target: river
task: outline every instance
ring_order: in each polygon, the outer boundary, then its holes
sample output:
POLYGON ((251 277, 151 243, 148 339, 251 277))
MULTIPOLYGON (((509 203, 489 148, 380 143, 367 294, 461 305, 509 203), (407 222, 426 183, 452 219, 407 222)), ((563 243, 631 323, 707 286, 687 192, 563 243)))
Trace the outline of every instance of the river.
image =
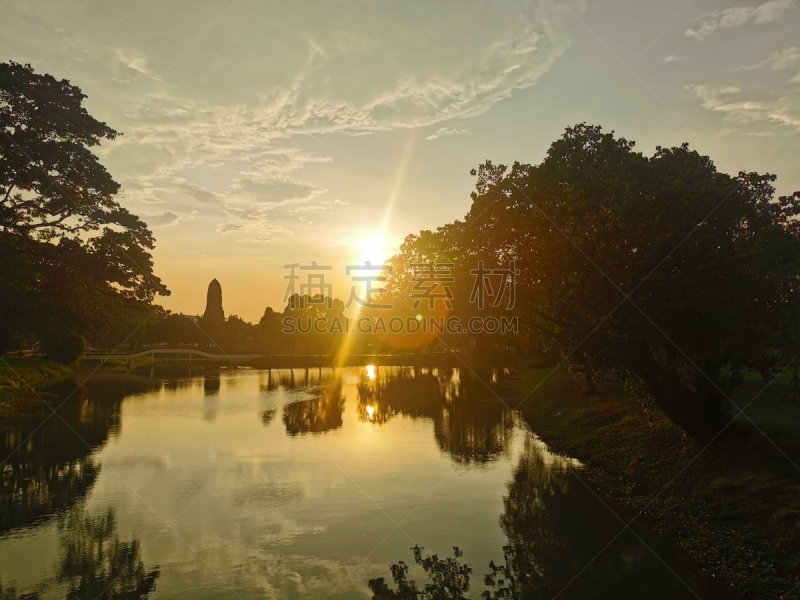
POLYGON ((553 454, 496 394, 508 370, 498 369, 477 376, 460 370, 389 367, 354 367, 341 369, 226 370, 182 377, 103 375, 55 391, 62 407, 47 419, 26 421, 0 430, 0 458, 4 458, 0 510, 0 598, 169 598, 173 599, 252 598, 372 598, 369 582, 380 577, 393 589, 390 565, 403 560, 420 588, 427 582, 423 567, 414 563, 413 545, 443 560, 460 551, 459 563, 470 567, 468 597, 512 587, 519 598, 715 598, 663 539, 644 530, 628 530, 586 482, 579 461, 553 454), (495 586, 485 586, 490 562, 508 570, 495 576, 495 586))

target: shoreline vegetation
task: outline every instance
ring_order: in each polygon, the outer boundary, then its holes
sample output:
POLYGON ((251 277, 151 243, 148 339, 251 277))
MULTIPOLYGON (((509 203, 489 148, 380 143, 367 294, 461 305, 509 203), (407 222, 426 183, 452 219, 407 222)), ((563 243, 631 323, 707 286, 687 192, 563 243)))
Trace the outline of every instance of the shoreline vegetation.
POLYGON ((800 461, 799 404, 784 404, 782 397, 792 375, 785 372, 766 386, 758 373, 748 373, 733 401, 752 421, 740 414, 727 432, 708 445, 690 438, 649 401, 638 399, 624 389, 624 382, 602 381, 595 396, 585 397, 578 382, 559 369, 529 369, 513 376, 510 405, 522 402, 519 409, 528 425, 554 452, 575 457, 586 465, 585 478, 626 521, 645 519, 714 580, 725 582, 745 597, 788 598, 798 590, 800 567, 800 476, 795 465, 800 461))
POLYGON ((0 369, 0 426, 4 421, 20 418, 35 417, 45 413, 42 400, 46 401, 52 396, 42 389, 74 376, 74 368, 50 359, 38 357, 22 357, 18 358, 4 357, 0 369))
MULTIPOLYGON (((800 477, 793 463, 800 462, 800 437, 797 433, 800 405, 782 401, 790 376, 786 371, 765 387, 757 373, 747 374, 734 401, 738 408, 747 407, 746 418, 740 414, 728 431, 707 447, 684 433, 647 399, 638 398, 620 381, 600 381, 597 395, 585 397, 580 382, 563 370, 544 366, 542 358, 517 356, 513 373, 504 385, 503 396, 511 408, 517 406, 531 430, 555 452, 576 458, 587 466, 582 475, 626 522, 646 521, 645 527, 655 528, 691 561, 699 564, 711 580, 725 582, 745 597, 789 597, 800 581, 796 573, 800 573, 800 477)), ((38 391, 57 381, 90 373, 84 363, 71 368, 43 358, 6 358, 0 369, 0 426, 4 421, 45 415, 40 398, 47 400, 49 394, 38 391)), ((431 360, 423 355, 372 357, 371 364, 423 364, 431 360)), ((284 357, 296 368, 329 366, 310 364, 315 357, 284 357)), ((469 366, 495 364, 498 356, 472 357, 469 366)), ((124 371, 124 365, 104 367, 103 372, 124 371)), ((345 366, 363 362, 353 357, 345 366)))

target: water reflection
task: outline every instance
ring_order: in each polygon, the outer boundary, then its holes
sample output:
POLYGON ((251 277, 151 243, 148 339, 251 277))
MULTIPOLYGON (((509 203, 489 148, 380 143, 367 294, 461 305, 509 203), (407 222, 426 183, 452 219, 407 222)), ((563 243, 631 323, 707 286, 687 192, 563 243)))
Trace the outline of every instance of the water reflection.
POLYGON ((91 516, 78 504, 66 514, 61 516, 58 523, 59 559, 53 570, 54 576, 38 583, 33 590, 20 592, 14 587, 4 587, 0 583, 0 596, 14 600, 37 600, 41 594, 51 596, 57 591, 68 600, 134 600, 146 598, 154 591, 159 569, 147 570, 141 558, 140 542, 135 537, 129 541, 120 538, 117 529, 117 522, 114 510, 109 508, 105 514, 91 516))
POLYGON ((481 373, 463 372, 458 369, 402 369, 394 368, 379 372, 367 372, 358 385, 358 413, 361 420, 380 425, 399 414, 415 419, 422 418, 434 421, 434 435, 439 447, 456 461, 465 464, 480 464, 492 461, 508 451, 508 439, 514 427, 513 414, 497 397, 489 382, 499 383, 501 377, 496 369, 481 373))
POLYGON ((523 600, 606 598, 694 598, 710 592, 714 598, 733 598, 729 590, 709 589, 708 583, 698 581, 675 556, 674 551, 652 535, 621 530, 623 526, 607 507, 579 477, 580 466, 576 461, 553 455, 536 437, 528 437, 504 499, 504 509, 500 522, 509 542, 502 548, 503 560, 485 565, 467 565, 459 563, 460 553, 456 547, 456 558, 441 559, 436 555, 424 556, 421 548, 413 547, 415 561, 429 581, 418 588, 408 573, 408 565, 402 561, 391 566, 394 590, 382 577, 368 581, 374 600, 397 598, 463 598, 462 592, 484 583, 483 599, 492 600, 511 598, 523 600), (485 574, 476 581, 469 582, 472 572, 485 574))
MULTIPOLYGON (((434 436, 439 447, 457 462, 467 465, 488 463, 507 453, 509 437, 515 424, 512 412, 498 398, 492 386, 499 383, 508 370, 490 369, 480 373, 464 372, 455 368, 442 369, 428 368, 378 367, 370 365, 361 372, 356 386, 358 403, 356 409, 359 420, 377 425, 385 424, 397 414, 416 419, 428 419, 434 422, 434 436)), ((344 404, 341 375, 332 369, 324 370, 304 369, 270 373, 260 389, 272 390, 281 387, 288 390, 302 389, 314 397, 287 403, 282 410, 287 433, 293 436, 309 433, 320 433, 341 427, 344 404)))
POLYGON ((311 390, 312 398, 287 404, 283 408, 283 420, 287 433, 292 436, 310 433, 317 434, 340 428, 343 422, 342 418, 345 402, 340 381, 333 384, 311 390))
POLYGON ((95 516, 88 515, 82 510, 72 510, 59 524, 61 559, 57 572, 59 581, 69 585, 68 600, 96 599, 101 600, 146 598, 154 589, 159 573, 158 568, 148 571, 142 562, 139 542, 135 537, 130 541, 121 540, 118 534, 115 513, 110 507, 105 515, 95 516))
POLYGON ((145 379, 131 376, 111 376, 88 381, 76 391, 74 384, 63 384, 47 392, 56 395, 52 402, 56 407, 66 398, 58 413, 46 419, 28 419, 12 427, 0 430, 0 456, 7 457, 2 466, 2 487, 0 491, 0 534, 11 529, 40 521, 71 505, 91 488, 99 474, 99 468, 91 454, 94 448, 101 446, 120 432, 120 404, 126 396, 148 390, 157 385, 145 379))
POLYGON ((204 393, 206 396, 210 396, 217 395, 220 389, 220 382, 219 373, 214 374, 207 374, 204 378, 203 383, 204 393))
POLYGON ((277 409, 268 409, 263 411, 261 416, 262 422, 264 426, 268 426, 272 421, 277 413, 277 409))
POLYGON ((260 381, 259 386, 262 391, 267 392, 281 388, 292 390, 307 387, 314 387, 332 382, 340 377, 340 373, 335 369, 331 368, 296 368, 292 369, 270 369, 260 374, 260 381))
MULTIPOLYGON (((9 598, 143 598, 157 585, 166 598, 230 597, 232 588, 243 597, 369 597, 368 580, 377 576, 410 545, 406 535, 441 552, 461 545, 475 572, 470 593, 479 598, 487 574, 489 598, 550 598, 580 573, 561 598, 624 597, 620 590, 631 590, 630 596, 682 597, 687 591, 634 536, 623 536, 601 552, 622 526, 574 475, 575 462, 552 455, 520 425, 518 418, 494 394, 502 393, 505 371, 379 367, 371 369, 307 369, 205 373, 207 377, 160 381, 130 377, 106 377, 87 382, 62 409, 60 418, 22 423, 0 433, 0 450, 7 456, 0 493, 0 575, 18 590, 0 589, 9 598), (160 514, 175 524, 186 546, 168 540, 160 514), (321 445, 315 436, 328 433, 321 445)), ((670 551, 648 537, 648 543, 664 558, 670 551)), ((467 571, 448 563, 458 577, 467 571)))
POLYGON ((653 553, 629 531, 613 540, 623 526, 588 487, 584 485, 567 462, 542 451, 541 445, 529 439, 504 500, 504 512, 501 518, 502 527, 508 538, 508 545, 504 548, 505 566, 493 574, 498 596, 503 597, 501 590, 512 591, 512 597, 536 599, 550 598, 561 592, 563 598, 584 598, 605 592, 616 597, 640 598, 648 590, 648 595, 669 598, 691 596, 679 580, 665 572, 665 567, 653 553), (660 579, 664 584, 655 595, 651 583, 660 579))

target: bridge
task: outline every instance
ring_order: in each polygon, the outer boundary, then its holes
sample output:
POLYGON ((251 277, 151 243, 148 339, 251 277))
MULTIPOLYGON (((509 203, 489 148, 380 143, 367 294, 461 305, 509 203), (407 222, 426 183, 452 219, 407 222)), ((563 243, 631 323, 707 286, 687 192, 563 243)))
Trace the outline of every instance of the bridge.
POLYGON ((87 360, 98 360, 103 364, 110 360, 123 360, 130 366, 130 361, 135 358, 150 356, 150 364, 156 364, 156 357, 163 357, 182 360, 181 364, 192 364, 193 357, 210 360, 214 363, 224 362, 237 364, 265 356, 254 353, 250 354, 228 353, 221 351, 216 352, 202 349, 192 346, 152 346, 126 351, 116 350, 112 351, 98 350, 90 350, 84 353, 83 358, 87 360))

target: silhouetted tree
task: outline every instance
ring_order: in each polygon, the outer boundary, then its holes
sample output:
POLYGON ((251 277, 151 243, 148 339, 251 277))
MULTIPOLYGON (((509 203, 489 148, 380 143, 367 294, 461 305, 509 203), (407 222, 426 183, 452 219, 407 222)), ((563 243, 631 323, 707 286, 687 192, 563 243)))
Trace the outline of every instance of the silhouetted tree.
POLYGON ((432 233, 423 231, 411 256, 468 262, 492 256, 501 264, 513 258, 518 269, 516 314, 535 331, 539 344, 584 373, 586 393, 593 394, 596 377, 609 367, 629 372, 644 382, 667 417, 698 437, 712 435, 726 423, 723 414, 743 368, 755 366, 766 372, 782 360, 776 346, 800 347, 798 327, 786 327, 800 316, 800 192, 775 199, 774 176, 742 172, 736 178, 717 171, 710 159, 684 146, 658 149, 650 158, 634 151, 634 143, 586 124, 568 128, 538 166, 516 163, 511 168, 487 162, 473 173, 478 176, 471 209, 465 219, 432 233))
POLYGON ((83 106, 85 95, 68 81, 36 73, 29 65, 0 62, 0 253, 3 259, 0 268, 0 283, 4 291, 0 305, 0 346, 9 347, 19 335, 34 334, 46 339, 51 332, 53 347, 66 346, 60 338, 62 329, 85 339, 102 328, 111 316, 131 305, 150 302, 156 293, 169 294, 154 272, 151 251, 155 241, 146 224, 119 204, 115 197, 120 188, 90 149, 104 140, 113 140, 119 133, 90 116, 83 106))
POLYGON ((259 339, 260 343, 268 352, 273 353, 277 351, 281 340, 280 336, 282 328, 281 315, 275 311, 271 307, 267 307, 259 323, 259 339))

